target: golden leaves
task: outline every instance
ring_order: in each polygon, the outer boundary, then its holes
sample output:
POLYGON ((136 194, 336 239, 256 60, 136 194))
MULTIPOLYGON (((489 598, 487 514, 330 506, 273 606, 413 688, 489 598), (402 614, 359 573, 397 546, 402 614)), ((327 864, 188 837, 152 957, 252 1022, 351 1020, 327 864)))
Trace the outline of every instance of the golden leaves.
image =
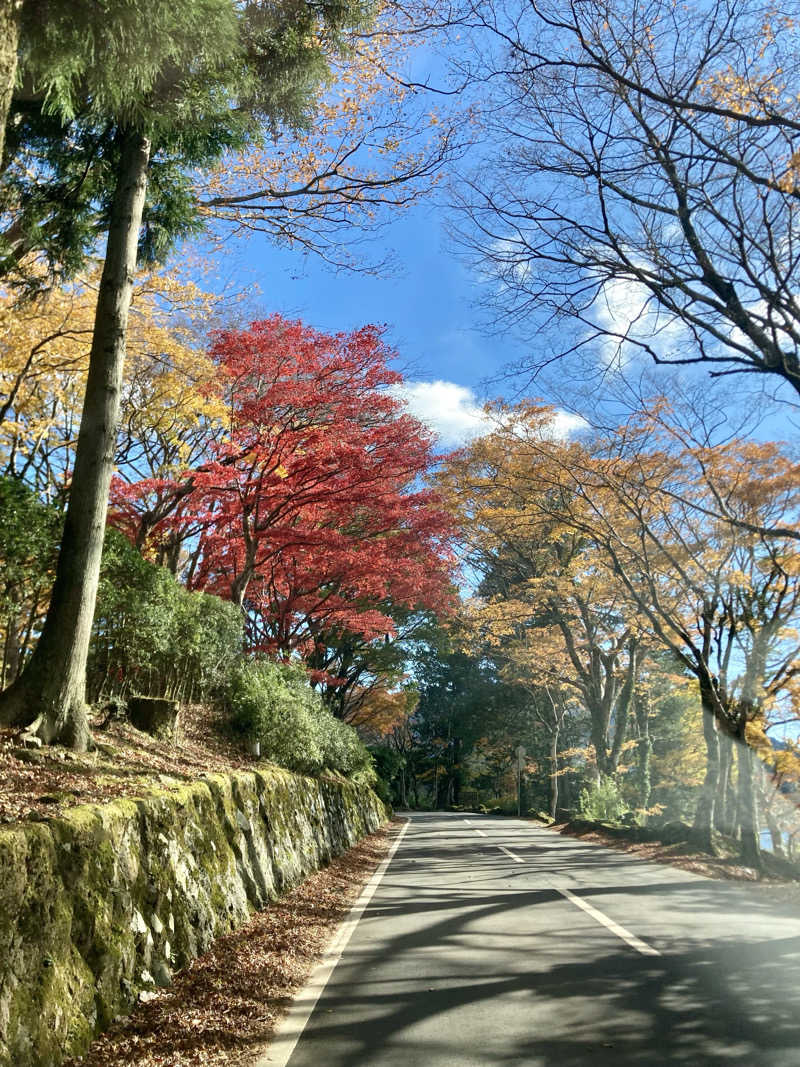
MULTIPOLYGON (((0 462, 16 471, 26 464, 45 463, 51 476, 58 471, 65 480, 72 465, 71 454, 75 446, 93 332, 99 268, 94 268, 69 286, 51 291, 31 304, 19 307, 9 295, 0 301, 0 393, 8 399, 0 411, 0 462)), ((185 459, 187 431, 204 419, 224 425, 227 413, 216 391, 208 388, 217 372, 203 350, 202 331, 221 299, 172 273, 154 272, 138 276, 129 320, 126 378, 123 390, 123 437, 142 439, 149 434, 160 435, 176 461, 185 459)))
POLYGON ((353 34, 341 50, 328 53, 329 79, 318 88, 312 121, 307 129, 276 129, 259 145, 225 158, 210 175, 204 174, 196 192, 202 213, 237 226, 265 231, 284 243, 326 248, 331 240, 327 226, 370 222, 381 204, 403 207, 437 180, 438 163, 446 152, 451 129, 440 127, 440 120, 410 83, 410 54, 427 40, 415 18, 415 11, 381 3, 368 31, 353 34))
POLYGON ((617 674, 625 671, 627 642, 650 648, 668 647, 688 667, 723 677, 729 703, 746 684, 764 709, 777 692, 786 695, 800 647, 796 622, 800 606, 800 469, 791 452, 776 442, 732 439, 715 446, 692 437, 683 416, 659 397, 616 432, 587 443, 549 439, 544 432, 548 409, 528 403, 496 411, 496 429, 446 462, 441 477, 442 493, 462 525, 465 557, 483 577, 482 596, 469 605, 474 644, 501 651, 510 678, 525 684, 557 683, 592 689, 598 664, 617 674))

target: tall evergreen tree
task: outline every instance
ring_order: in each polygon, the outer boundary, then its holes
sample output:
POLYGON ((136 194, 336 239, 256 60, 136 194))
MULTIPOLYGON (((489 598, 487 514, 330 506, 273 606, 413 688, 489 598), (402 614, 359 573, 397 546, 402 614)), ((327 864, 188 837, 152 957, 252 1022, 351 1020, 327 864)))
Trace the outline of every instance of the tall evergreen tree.
MULTIPOLYGON (((37 52, 26 53, 23 74, 32 78, 26 143, 15 146, 20 218, 44 234, 49 225, 90 229, 103 224, 107 233, 106 255, 99 291, 86 392, 68 509, 51 604, 34 657, 16 683, 0 696, 0 722, 26 725, 47 742, 58 740, 82 750, 90 743, 85 697, 85 669, 97 587, 119 412, 128 313, 138 253, 163 254, 170 242, 197 225, 188 191, 188 170, 217 161, 226 150, 254 143, 281 124, 299 125, 308 120, 315 87, 326 72, 325 52, 335 45, 341 31, 364 17, 361 6, 341 0, 236 3, 232 0, 189 0, 171 5, 161 0, 109 0, 99 7, 130 15, 130 27, 121 20, 117 37, 95 22, 84 60, 74 59, 84 41, 66 6, 54 6, 54 18, 47 31, 53 38, 37 84, 37 52), (84 153, 87 181, 78 185, 85 211, 61 212, 58 205, 71 195, 76 154, 84 153), (42 152, 34 167, 22 160, 33 144, 42 152), (38 178, 25 195, 25 176, 31 169, 38 178), (169 47, 158 44, 170 18, 169 47), (121 61, 130 53, 138 57, 131 67, 121 61), (149 183, 151 192, 149 213, 145 214, 149 183)), ((10 251, 16 256, 30 237, 22 231, 20 249, 10 251)))

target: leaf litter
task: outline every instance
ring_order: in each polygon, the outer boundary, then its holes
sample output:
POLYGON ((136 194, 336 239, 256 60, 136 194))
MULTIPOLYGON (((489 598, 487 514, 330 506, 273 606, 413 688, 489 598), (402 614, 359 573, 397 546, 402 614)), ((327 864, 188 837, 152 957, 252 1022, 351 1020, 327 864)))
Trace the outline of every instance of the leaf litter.
POLYGON ((375 832, 270 905, 237 930, 216 940, 209 950, 175 975, 171 986, 138 1005, 130 1015, 115 1022, 110 1029, 96 1039, 84 1056, 68 1060, 62 1067, 222 1067, 248 1067, 265 1052, 276 1025, 305 981, 365 884, 388 851, 398 826, 395 822, 375 832))

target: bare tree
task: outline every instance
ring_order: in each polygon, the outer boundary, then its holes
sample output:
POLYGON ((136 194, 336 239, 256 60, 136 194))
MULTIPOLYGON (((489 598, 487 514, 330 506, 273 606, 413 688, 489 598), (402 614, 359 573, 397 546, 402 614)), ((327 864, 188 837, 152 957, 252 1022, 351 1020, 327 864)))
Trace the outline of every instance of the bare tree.
POLYGON ((463 214, 459 233, 492 279, 490 302, 505 322, 559 326, 555 348, 533 359, 527 370, 587 346, 609 363, 642 350, 658 363, 703 364, 712 375, 757 374, 800 392, 797 217, 800 204, 800 123, 798 21, 753 0, 716 0, 699 6, 660 0, 513 0, 509 6, 491 0, 471 10, 478 39, 491 41, 470 73, 481 80, 487 140, 498 147, 489 163, 482 161, 479 178, 465 181, 456 197, 463 214), (565 317, 578 325, 565 333, 565 317))

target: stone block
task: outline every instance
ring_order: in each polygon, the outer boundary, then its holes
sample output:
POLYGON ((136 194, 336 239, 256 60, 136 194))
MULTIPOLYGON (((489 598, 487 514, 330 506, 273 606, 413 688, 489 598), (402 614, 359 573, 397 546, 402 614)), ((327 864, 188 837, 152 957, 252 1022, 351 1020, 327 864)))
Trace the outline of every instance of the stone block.
POLYGON ((141 697, 137 696, 129 698, 128 705, 128 718, 135 727, 161 740, 173 741, 177 740, 179 719, 179 706, 177 701, 164 698, 141 697))

